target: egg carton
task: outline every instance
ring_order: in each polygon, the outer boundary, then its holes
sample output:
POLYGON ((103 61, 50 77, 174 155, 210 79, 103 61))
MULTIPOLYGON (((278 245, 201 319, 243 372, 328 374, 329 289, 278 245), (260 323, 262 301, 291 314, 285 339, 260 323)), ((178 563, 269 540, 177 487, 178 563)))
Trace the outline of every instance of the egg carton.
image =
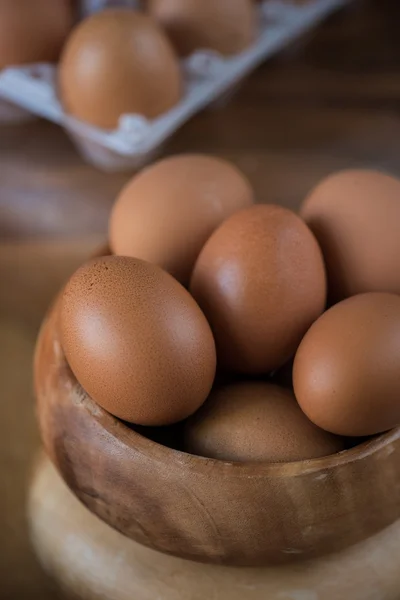
POLYGON ((81 17, 83 18, 95 12, 103 10, 107 8, 126 8, 141 9, 140 0, 80 0, 80 9, 81 17))
MULTIPOLYGON (((168 112, 152 120, 136 114, 121 115, 117 130, 107 131, 77 120, 65 113, 57 95, 57 71, 55 65, 38 64, 6 69, 0 73, 0 98, 18 107, 19 113, 10 115, 11 119, 20 120, 29 113, 43 117, 63 127, 73 140, 85 160, 100 169, 108 172, 138 169, 154 158, 166 140, 184 123, 203 108, 216 102, 234 90, 242 79, 263 61, 315 26, 331 13, 352 0, 313 0, 305 4, 294 4, 287 0, 266 0, 260 5, 259 32, 255 43, 245 51, 232 57, 225 57, 208 50, 198 50, 182 62, 185 84, 184 96, 180 102, 168 112)), ((85 15, 110 5, 134 5, 136 0, 85 0, 83 8, 85 15)), ((4 112, 11 111, 10 104, 5 104, 4 112)), ((0 119, 3 113, 0 105, 0 119)))
POLYGON ((25 122, 31 120, 35 118, 33 114, 8 101, 0 99, 0 124, 7 124, 11 125, 25 122))

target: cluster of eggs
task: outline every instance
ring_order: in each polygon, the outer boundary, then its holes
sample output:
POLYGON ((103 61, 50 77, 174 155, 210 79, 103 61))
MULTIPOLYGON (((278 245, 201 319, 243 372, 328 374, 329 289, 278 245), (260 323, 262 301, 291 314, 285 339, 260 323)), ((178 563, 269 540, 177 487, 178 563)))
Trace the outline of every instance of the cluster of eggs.
POLYGON ((179 102, 184 92, 183 73, 179 59, 198 49, 210 49, 224 55, 237 54, 250 46, 257 36, 257 12, 254 0, 143 0, 141 11, 130 8, 110 8, 92 15, 77 23, 77 1, 69 0, 0 0, 0 68, 16 65, 40 62, 58 62, 58 96, 67 113, 80 120, 105 129, 115 129, 122 114, 139 114, 149 118, 154 118, 167 111, 179 102))
POLYGON ((109 229, 110 254, 92 259, 75 273, 65 287, 60 300, 60 332, 63 349, 70 368, 85 391, 108 412, 145 432, 155 427, 164 430, 178 422, 184 451, 211 458, 233 461, 292 461, 325 456, 345 449, 347 437, 374 435, 400 424, 400 238, 398 228, 400 213, 400 181, 386 174, 368 171, 347 171, 330 176, 316 187, 302 205, 300 215, 274 204, 256 204, 251 184, 236 167, 223 159, 202 155, 184 155, 164 159, 135 176, 120 194, 112 210, 109 229))

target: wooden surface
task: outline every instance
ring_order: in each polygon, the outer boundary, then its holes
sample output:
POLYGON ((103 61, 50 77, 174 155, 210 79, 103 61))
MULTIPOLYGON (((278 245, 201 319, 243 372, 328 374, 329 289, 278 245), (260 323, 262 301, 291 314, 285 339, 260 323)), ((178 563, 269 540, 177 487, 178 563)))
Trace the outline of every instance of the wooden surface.
MULTIPOLYGON (((189 150, 213 152, 232 159, 252 178, 260 200, 273 200, 294 208, 311 186, 323 175, 337 168, 357 165, 382 167, 400 175, 400 46, 398 42, 400 3, 396 0, 355 0, 352 6, 331 19, 315 33, 262 67, 251 77, 223 111, 205 112, 186 125, 164 149, 168 153, 189 150)), ((107 216, 113 198, 127 178, 123 175, 108 176, 86 166, 75 153, 69 140, 55 126, 38 121, 18 127, 0 127, 0 375, 2 383, 2 401, 0 405, 0 451, 2 491, 0 495, 0 552, 1 598, 50 600, 56 597, 47 579, 40 571, 29 547, 24 517, 25 492, 33 457, 38 446, 38 437, 33 417, 30 366, 34 338, 46 305, 64 278, 97 243, 86 239, 86 234, 104 233, 107 216), (60 236, 76 238, 76 242, 60 242, 60 236), (59 239, 44 244, 43 237, 59 239)))
POLYGON ((71 599, 88 600, 219 600, 398 600, 400 585, 400 522, 364 542, 336 555, 287 567, 272 567, 265 569, 239 569, 200 564, 157 553, 126 538, 106 525, 83 507, 65 485, 49 461, 46 459, 39 464, 31 491, 29 505, 29 516, 35 548, 42 562, 71 599))
POLYGON ((142 436, 98 406, 79 385, 67 363, 60 341, 57 301, 43 324, 35 356, 35 382, 38 418, 45 450, 70 488, 89 510, 126 536, 153 549, 183 558, 207 563, 232 566, 265 566, 321 557, 329 553, 342 551, 400 520, 400 427, 346 451, 321 458, 284 464, 232 463, 197 457, 157 444, 142 436))

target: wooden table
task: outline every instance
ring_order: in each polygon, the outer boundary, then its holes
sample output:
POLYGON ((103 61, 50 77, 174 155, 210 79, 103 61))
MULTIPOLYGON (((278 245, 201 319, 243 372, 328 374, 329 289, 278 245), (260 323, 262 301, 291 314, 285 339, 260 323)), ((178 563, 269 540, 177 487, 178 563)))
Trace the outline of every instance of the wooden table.
MULTIPOLYGON (((258 70, 224 109, 204 112, 185 126, 166 147, 165 153, 188 151, 211 152, 234 160, 253 180, 259 202, 276 202, 296 208, 313 183, 334 169, 358 165, 385 168, 400 176, 400 46, 398 42, 400 3, 396 0, 354 0, 353 5, 332 18, 316 32, 258 70)), ((43 313, 52 295, 68 274, 105 236, 107 218, 112 200, 129 175, 108 175, 97 172, 83 163, 64 134, 57 127, 37 121, 21 126, 0 128, 0 377, 2 384, 0 411, 0 463, 2 487, 0 497, 0 597, 21 600, 57 598, 57 594, 38 566, 30 550, 24 515, 24 506, 31 465, 39 444, 34 418, 30 363, 35 337, 43 313)))

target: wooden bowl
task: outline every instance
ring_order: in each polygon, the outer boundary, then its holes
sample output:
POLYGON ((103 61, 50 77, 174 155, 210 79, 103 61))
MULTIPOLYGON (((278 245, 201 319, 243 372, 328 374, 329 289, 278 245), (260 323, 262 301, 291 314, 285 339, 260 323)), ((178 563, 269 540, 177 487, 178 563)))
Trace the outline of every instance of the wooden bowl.
POLYGON ((60 342, 56 303, 43 324, 36 351, 35 372, 38 416, 45 448, 67 484, 84 505, 115 529, 141 544, 165 553, 202 562, 236 566, 261 566, 317 557, 342 550, 369 537, 395 522, 400 516, 400 432, 399 428, 354 448, 330 457, 286 464, 230 463, 193 456, 167 448, 145 438, 100 408, 80 387, 66 362, 60 342))

